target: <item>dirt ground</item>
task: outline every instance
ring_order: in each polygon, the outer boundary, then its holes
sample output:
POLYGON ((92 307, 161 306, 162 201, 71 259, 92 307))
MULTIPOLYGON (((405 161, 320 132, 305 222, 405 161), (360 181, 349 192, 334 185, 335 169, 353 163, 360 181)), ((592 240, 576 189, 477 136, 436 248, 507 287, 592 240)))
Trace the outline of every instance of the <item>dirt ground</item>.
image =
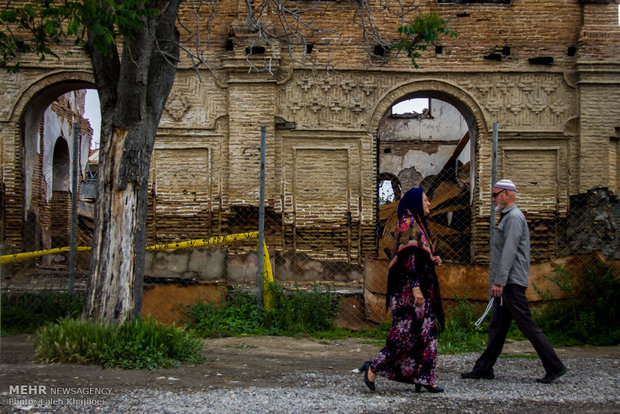
MULTIPOLYGON (((276 337, 240 337, 205 340, 205 363, 170 369, 138 370, 103 369, 95 366, 67 365, 42 365, 35 362, 31 335, 1 337, 0 348, 0 395, 7 396, 10 386, 21 385, 46 385, 50 387, 86 387, 109 388, 112 392, 146 387, 170 391, 183 390, 201 390, 207 388, 258 387, 282 386, 280 379, 288 373, 301 370, 312 370, 322 372, 346 372, 360 366, 362 362, 375 355, 380 346, 358 339, 321 341, 304 338, 276 337)), ((556 349, 560 357, 578 357, 620 359, 620 347, 573 347, 556 349)), ((508 343, 504 349, 504 353, 514 355, 535 354, 528 341, 508 343)))

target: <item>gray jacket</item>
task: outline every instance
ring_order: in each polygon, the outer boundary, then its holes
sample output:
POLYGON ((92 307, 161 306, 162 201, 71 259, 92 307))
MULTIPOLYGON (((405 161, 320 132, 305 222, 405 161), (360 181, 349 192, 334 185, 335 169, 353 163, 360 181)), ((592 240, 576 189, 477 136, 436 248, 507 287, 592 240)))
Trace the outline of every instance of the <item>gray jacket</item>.
POLYGON ((525 217, 516 204, 502 210, 502 217, 493 236, 490 257, 490 283, 501 286, 511 283, 527 287, 530 263, 530 246, 529 231, 525 217))

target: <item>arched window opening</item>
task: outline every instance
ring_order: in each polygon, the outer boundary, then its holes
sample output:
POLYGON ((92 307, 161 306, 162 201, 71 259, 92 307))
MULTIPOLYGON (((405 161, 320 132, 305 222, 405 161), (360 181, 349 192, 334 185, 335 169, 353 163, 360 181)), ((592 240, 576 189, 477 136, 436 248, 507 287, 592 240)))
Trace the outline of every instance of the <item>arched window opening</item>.
POLYGON ((70 179, 70 161, 68 143, 64 138, 60 137, 59 136, 54 147, 53 160, 53 176, 52 187, 53 191, 69 191, 70 179))
POLYGON ((402 101, 392 106, 391 113, 393 118, 427 118, 431 117, 431 100, 428 98, 414 98, 402 101))
MULTIPOLYGON (((78 230, 77 239, 86 244, 91 236, 93 217, 89 208, 90 196, 81 188, 89 165, 89 150, 91 146, 92 128, 85 116, 85 98, 88 82, 80 81, 65 81, 53 84, 34 96, 25 109, 22 118, 22 128, 23 156, 22 160, 24 195, 22 242, 25 250, 42 250, 70 245, 70 238, 72 201, 71 197, 73 162, 77 162, 78 170, 77 182, 78 186, 77 194, 80 200, 77 210, 78 230), (77 152, 73 152, 73 125, 75 121, 80 126, 77 138, 77 152)), ((43 257, 31 264, 45 266, 56 264, 64 265, 67 261, 63 255, 43 257)), ((86 259, 75 264, 80 268, 87 268, 88 264, 86 259)), ((97 107, 95 113, 100 113, 97 107)))
POLYGON ((379 179, 379 187, 378 185, 379 193, 379 205, 380 207, 386 204, 394 202, 400 200, 402 192, 400 182, 396 176, 392 174, 380 174, 379 179))

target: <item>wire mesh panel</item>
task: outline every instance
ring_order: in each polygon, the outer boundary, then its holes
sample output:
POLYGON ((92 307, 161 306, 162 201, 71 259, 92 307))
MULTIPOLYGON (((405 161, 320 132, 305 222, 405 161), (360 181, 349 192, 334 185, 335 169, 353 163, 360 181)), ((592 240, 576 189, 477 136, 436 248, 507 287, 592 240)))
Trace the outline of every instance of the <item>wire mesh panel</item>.
MULTIPOLYGON (((267 175, 264 236, 275 281, 287 291, 320 289, 334 293, 339 303, 336 325, 359 328, 390 320, 385 310, 388 263, 394 252, 394 231, 398 223, 397 208, 400 197, 412 186, 423 187, 432 204, 428 222, 437 254, 442 257, 444 264, 437 269, 444 299, 467 298, 480 301, 488 299, 488 244, 492 211, 490 194, 477 179, 471 139, 464 123, 441 140, 416 141, 397 134, 403 124, 428 122, 441 115, 427 108, 421 114, 393 116, 383 121, 377 138, 353 135, 337 140, 327 133, 317 136, 278 130, 270 145, 280 148, 277 156, 270 155, 267 175), (393 163, 395 172, 385 172, 393 163)), ((172 134, 159 137, 152 159, 147 205, 146 236, 148 246, 254 232, 259 228, 258 132, 237 139, 226 150, 220 136, 183 137, 172 134)), ((503 146, 499 155, 502 175, 514 178, 519 189, 517 202, 527 218, 531 239, 531 283, 544 288, 550 287, 545 278, 559 265, 576 274, 592 254, 615 261, 619 250, 617 195, 602 187, 569 197, 565 172, 560 168, 567 155, 556 148, 538 152, 528 148, 503 146)), ((144 315, 150 314, 167 323, 183 323, 183 309, 200 302, 223 303, 229 290, 238 287, 256 289, 258 270, 258 240, 251 238, 224 243, 145 252, 144 315)), ((70 154, 67 138, 55 137, 53 145, 34 140, 41 153, 51 152, 51 163, 31 148, 23 167, 26 184, 24 194, 2 194, 3 198, 21 196, 24 204, 21 212, 10 212, 14 222, 20 221, 19 231, 6 225, 17 242, 2 244, 2 255, 64 247, 70 244, 72 198, 68 182, 70 154)), ((76 255, 76 270, 71 283, 68 252, 48 254, 22 261, 2 264, 2 292, 11 295, 43 291, 86 291, 90 253, 82 250, 76 255)), ((95 224, 93 215, 97 183, 97 165, 93 161, 81 167, 76 245, 90 247, 95 224)), ((51 119, 46 118, 35 133, 45 136, 51 119)), ((449 107, 426 98, 427 104, 455 114, 449 107)), ((527 291, 531 300, 542 299, 534 288, 527 291)))
MULTIPOLYGON (((379 206, 379 220, 374 224, 379 237, 359 231, 360 226, 345 215, 342 220, 327 220, 307 215, 302 217, 313 225, 295 227, 296 221, 283 225, 283 214, 273 207, 267 209, 265 240, 269 251, 276 281, 287 289, 309 290, 316 286, 335 293, 340 303, 335 325, 360 328, 389 320, 389 313, 385 313, 385 296, 388 262, 393 252, 394 232, 397 222, 396 209, 398 199, 379 206), (368 242, 359 236, 370 238, 376 249, 368 249, 364 257, 358 257, 359 246, 368 242)), ((144 315, 150 314, 168 323, 183 323, 182 309, 202 301, 220 303, 225 299, 227 289, 236 286, 255 286, 257 271, 257 240, 251 240, 190 249, 146 252, 144 315)), ((617 197, 605 188, 596 188, 586 193, 571 197, 564 208, 542 218, 526 202, 520 205, 528 220, 532 243, 532 260, 530 283, 542 289, 554 289, 547 279, 558 265, 575 274, 594 256, 617 261, 618 244, 617 223, 619 213, 617 197)), ((484 302, 487 298, 488 268, 486 263, 471 263, 470 242, 472 210, 469 206, 470 189, 457 183, 442 182, 429 189, 432 209, 428 221, 437 251, 445 263, 437 269, 444 299, 467 298, 484 302)), ((69 286, 68 253, 60 253, 2 265, 2 295, 11 295, 40 292, 66 292, 69 286)), ((217 231, 200 233, 197 229, 208 221, 204 215, 177 215, 173 225, 156 234, 157 239, 172 242, 184 241, 189 236, 208 237, 254 231, 258 228, 258 206, 228 206, 214 202, 213 217, 223 217, 217 231)), ((84 292, 88 281, 89 252, 78 252, 74 292, 84 292)), ((23 229, 24 246, 35 245, 42 223, 26 221, 23 229)), ((92 241, 92 222, 79 215, 79 244, 92 241)), ((51 223, 58 235, 51 239, 64 244, 59 228, 68 229, 66 214, 54 213, 51 223)), ((150 222, 167 219, 171 213, 161 216, 149 210, 150 222)), ((529 300, 540 300, 542 296, 534 289, 528 289, 529 300)), ((522 186, 519 193, 527 194, 528 190, 522 186)), ((174 200, 175 193, 167 196, 174 200)), ((3 253, 14 253, 6 249, 3 253)))

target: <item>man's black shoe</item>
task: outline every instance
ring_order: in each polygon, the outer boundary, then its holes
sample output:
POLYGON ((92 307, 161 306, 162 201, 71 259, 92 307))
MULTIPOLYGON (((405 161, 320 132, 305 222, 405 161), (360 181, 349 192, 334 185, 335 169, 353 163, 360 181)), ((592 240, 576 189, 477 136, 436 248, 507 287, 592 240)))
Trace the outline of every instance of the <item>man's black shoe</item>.
POLYGON ((471 371, 472 372, 462 373, 461 376, 464 379, 485 379, 490 380, 495 378, 494 374, 492 373, 486 373, 471 371))
POLYGON ((552 373, 548 373, 542 378, 537 379, 536 381, 542 383, 548 384, 552 382, 556 379, 563 375, 567 372, 567 368, 563 365, 559 370, 552 373))

